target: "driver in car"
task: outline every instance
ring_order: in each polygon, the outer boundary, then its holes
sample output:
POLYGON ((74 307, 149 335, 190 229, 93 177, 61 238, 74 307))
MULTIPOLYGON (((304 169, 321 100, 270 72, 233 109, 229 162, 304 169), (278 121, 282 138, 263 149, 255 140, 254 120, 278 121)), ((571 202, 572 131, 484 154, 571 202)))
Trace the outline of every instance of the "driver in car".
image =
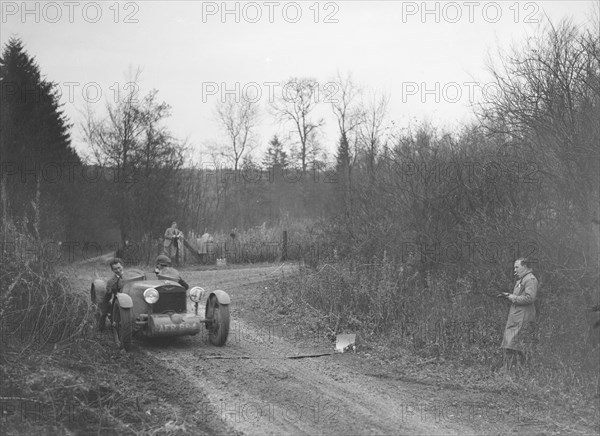
POLYGON ((180 274, 176 269, 171 267, 171 259, 167 256, 163 254, 158 256, 156 260, 155 274, 172 280, 178 282, 184 289, 188 290, 189 286, 183 279, 180 274))
POLYGON ((106 291, 101 306, 101 314, 99 326, 100 331, 103 331, 105 327, 105 322, 108 314, 111 308, 110 301, 113 296, 114 295, 122 290, 123 286, 123 273, 124 271, 122 258, 115 257, 109 264, 111 269, 114 274, 106 283, 106 291))

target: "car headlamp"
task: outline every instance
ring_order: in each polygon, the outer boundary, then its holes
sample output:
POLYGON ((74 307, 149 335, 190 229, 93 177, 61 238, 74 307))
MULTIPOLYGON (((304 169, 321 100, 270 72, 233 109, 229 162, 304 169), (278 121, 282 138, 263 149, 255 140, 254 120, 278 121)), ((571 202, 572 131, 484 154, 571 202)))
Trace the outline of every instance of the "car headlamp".
POLYGON ((149 288, 144 291, 143 295, 144 299, 148 304, 152 304, 156 303, 159 299, 159 295, 158 291, 154 288, 149 288))
POLYGON ((205 293, 204 289, 200 287, 193 287, 189 292, 189 296, 192 301, 196 303, 200 302, 203 297, 205 293))

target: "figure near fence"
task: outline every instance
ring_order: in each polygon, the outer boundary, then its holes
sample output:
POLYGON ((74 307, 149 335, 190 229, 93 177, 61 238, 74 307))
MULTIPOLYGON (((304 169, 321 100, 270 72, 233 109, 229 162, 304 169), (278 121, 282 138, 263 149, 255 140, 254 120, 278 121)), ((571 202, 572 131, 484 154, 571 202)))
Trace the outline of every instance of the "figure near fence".
POLYGON ((208 232, 206 228, 204 233, 198 240, 198 247, 199 247, 198 251, 201 257, 201 263, 204 264, 208 263, 209 259, 209 256, 212 256, 214 252, 214 240, 212 236, 208 232))

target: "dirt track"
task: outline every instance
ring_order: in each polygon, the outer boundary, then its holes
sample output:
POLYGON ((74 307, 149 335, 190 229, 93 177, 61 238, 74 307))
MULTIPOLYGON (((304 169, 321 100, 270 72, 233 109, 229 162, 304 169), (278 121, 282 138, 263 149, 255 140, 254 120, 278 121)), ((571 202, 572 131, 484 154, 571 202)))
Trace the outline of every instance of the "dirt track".
POLYGON ((210 345, 205 335, 157 341, 135 341, 133 353, 153 364, 143 366, 151 379, 162 378, 166 397, 180 399, 186 414, 183 421, 197 423, 207 433, 270 434, 507 434, 547 434, 562 430, 555 428, 549 431, 550 417, 544 411, 535 409, 535 405, 504 404, 494 392, 468 391, 455 386, 445 387, 402 378, 397 368, 386 366, 376 359, 360 353, 335 354, 318 357, 296 357, 333 352, 333 343, 316 338, 298 338, 292 330, 260 321, 249 300, 256 304, 256 291, 261 282, 283 274, 292 274, 295 267, 275 265, 241 269, 226 269, 207 271, 181 270, 190 285, 202 285, 206 290, 225 289, 232 297, 231 316, 232 322, 228 343, 221 348, 210 345))
POLYGON ((206 289, 225 288, 236 303, 232 308, 232 327, 228 343, 223 349, 209 345, 204 338, 185 338, 169 345, 161 344, 143 350, 164 365, 185 374, 186 383, 191 383, 203 389, 209 401, 199 405, 197 415, 207 423, 220 421, 245 434, 407 434, 464 434, 459 426, 443 426, 431 425, 424 421, 418 425, 402 416, 401 406, 416 402, 413 396, 403 394, 392 384, 361 375, 344 368, 344 363, 356 356, 336 355, 307 358, 288 358, 298 356, 331 353, 333 348, 330 342, 305 341, 301 343, 294 339, 294 331, 285 331, 281 326, 267 326, 245 320, 242 299, 247 293, 248 284, 289 271, 290 266, 277 270, 273 267, 266 269, 193 272, 185 272, 191 283, 201 283, 206 289))

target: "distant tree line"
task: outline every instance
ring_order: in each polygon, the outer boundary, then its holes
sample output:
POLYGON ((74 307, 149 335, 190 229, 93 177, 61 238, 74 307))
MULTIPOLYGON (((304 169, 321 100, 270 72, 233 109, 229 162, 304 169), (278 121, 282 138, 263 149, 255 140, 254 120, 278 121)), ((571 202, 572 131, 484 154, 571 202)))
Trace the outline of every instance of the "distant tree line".
MULTIPOLYGON (((248 153, 254 147, 257 110, 252 104, 241 105, 226 101, 216 109, 230 142, 231 152, 224 151, 223 155, 231 156, 230 167, 196 168, 187 163, 189 144, 174 137, 164 125, 170 114, 170 105, 159 100, 156 89, 142 96, 137 86, 131 86, 115 102, 107 102, 103 112, 88 107, 81 128, 89 154, 83 158, 74 151, 71 138, 73 126, 63 114, 56 85, 44 79, 34 58, 29 55, 19 39, 13 37, 3 49, 0 70, 2 115, 1 145, 2 157, 1 189, 2 193, 1 210, 3 221, 42 238, 58 240, 95 241, 108 229, 117 228, 123 242, 160 237, 171 220, 179 220, 182 227, 200 232, 205 228, 226 230, 276 222, 283 216, 303 217, 320 215, 328 200, 323 192, 324 164, 308 154, 302 154, 303 171, 296 171, 281 141, 274 136, 261 165, 255 165, 248 153), (308 178, 309 166, 315 175, 308 178)), ((137 83, 139 71, 130 78, 132 83, 137 83)))
POLYGON ((565 20, 557 26, 550 25, 513 52, 500 56, 499 65, 490 65, 490 71, 500 92, 477 108, 478 122, 464 127, 460 132, 442 132, 426 124, 384 135, 376 122, 365 122, 366 117, 377 119, 379 105, 357 109, 357 123, 346 122, 339 107, 340 133, 338 156, 337 212, 325 234, 341 255, 351 259, 393 259, 399 267, 408 263, 415 265, 425 289, 429 272, 443 271, 454 279, 470 276, 479 290, 498 288, 510 278, 510 264, 517 257, 528 256, 534 261, 548 298, 563 292, 583 292, 587 299, 597 298, 600 230, 600 34, 597 26, 579 27, 565 20))
POLYGON ((101 228, 117 227, 123 239, 159 238, 171 220, 177 220, 182 228, 196 231, 244 229, 266 223, 273 226, 286 217, 319 221, 324 240, 342 256, 365 258, 390 256, 399 262, 414 261, 424 280, 429 270, 442 267, 458 275, 475 274, 483 281, 494 278, 493 253, 476 250, 499 250, 492 243, 503 243, 504 258, 529 254, 538 258, 553 275, 574 277, 591 284, 597 277, 599 203, 599 41, 597 28, 584 29, 565 22, 549 28, 489 68, 501 93, 499 98, 480 104, 477 122, 454 132, 443 132, 423 123, 403 130, 395 127, 388 113, 389 96, 374 93, 339 74, 335 79, 337 94, 330 106, 339 127, 335 163, 329 166, 319 138, 324 121, 316 117, 314 96, 316 81, 309 78, 291 78, 285 83, 293 98, 274 99, 268 112, 291 131, 290 138, 270 137, 266 153, 260 159, 252 151, 257 145, 256 128, 260 112, 255 102, 226 99, 215 107, 215 118, 222 127, 224 142, 214 149, 215 165, 191 166, 186 162, 191 145, 174 137, 164 125, 171 112, 168 104, 159 100, 156 89, 143 96, 134 86, 117 102, 107 103, 105 113, 88 112, 82 129, 91 153, 83 163, 70 145, 70 126, 61 111, 53 84, 42 80, 38 67, 17 39, 10 40, 2 55, 2 163, 28 165, 71 161, 116 175, 98 180, 45 184, 27 175, 24 180, 2 170, 2 215, 18 222, 36 223, 36 229, 48 237, 92 238, 101 228), (36 89, 33 101, 26 89, 36 89))

